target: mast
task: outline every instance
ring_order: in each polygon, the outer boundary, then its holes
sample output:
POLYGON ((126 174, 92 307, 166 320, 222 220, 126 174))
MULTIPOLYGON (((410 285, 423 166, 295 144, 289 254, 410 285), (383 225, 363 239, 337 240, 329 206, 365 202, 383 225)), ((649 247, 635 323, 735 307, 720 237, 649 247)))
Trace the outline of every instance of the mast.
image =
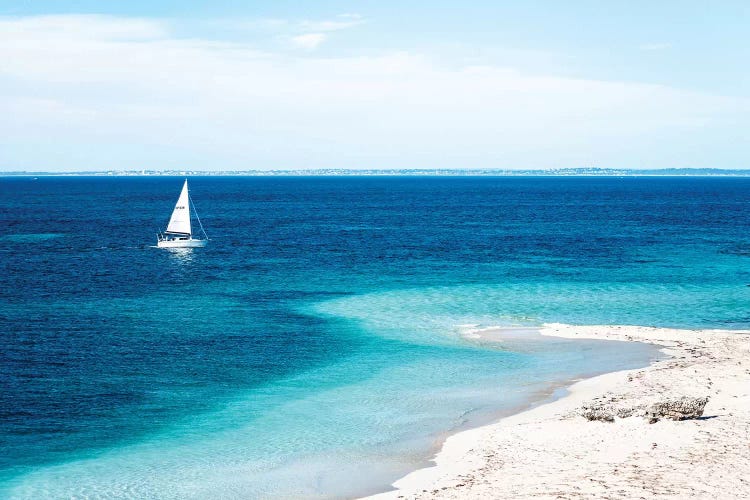
POLYGON ((170 219, 166 232, 168 234, 175 234, 191 236, 192 232, 190 216, 189 201, 188 184, 186 179, 170 219))

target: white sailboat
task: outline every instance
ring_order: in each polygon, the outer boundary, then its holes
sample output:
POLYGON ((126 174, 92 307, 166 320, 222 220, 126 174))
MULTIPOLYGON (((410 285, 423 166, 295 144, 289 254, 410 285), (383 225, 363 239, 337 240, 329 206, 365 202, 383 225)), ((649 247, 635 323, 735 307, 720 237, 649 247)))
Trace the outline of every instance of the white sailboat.
POLYGON ((194 248, 206 246, 208 239, 196 211, 196 219, 203 234, 203 239, 193 237, 190 206, 191 202, 188 190, 188 183, 186 178, 180 195, 173 211, 168 225, 166 231, 157 234, 157 246, 160 248, 194 248))

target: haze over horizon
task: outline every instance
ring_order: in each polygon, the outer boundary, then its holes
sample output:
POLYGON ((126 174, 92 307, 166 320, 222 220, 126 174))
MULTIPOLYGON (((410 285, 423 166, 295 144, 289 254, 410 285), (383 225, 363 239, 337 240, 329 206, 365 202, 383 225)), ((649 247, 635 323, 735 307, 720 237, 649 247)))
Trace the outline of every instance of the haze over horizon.
POLYGON ((750 124, 750 71, 744 63, 750 54, 750 6, 743 2, 726 2, 711 8, 697 2, 631 2, 619 5, 585 2, 524 4, 475 2, 468 6, 447 1, 403 5, 392 2, 260 2, 247 5, 222 0, 209 5, 191 0, 110 4, 85 0, 66 2, 41 1, 0 5, 0 154, 0 171, 83 171, 149 169, 219 170, 468 168, 477 169, 546 169, 588 166, 637 169, 684 168, 748 169, 750 154, 746 133, 750 124))

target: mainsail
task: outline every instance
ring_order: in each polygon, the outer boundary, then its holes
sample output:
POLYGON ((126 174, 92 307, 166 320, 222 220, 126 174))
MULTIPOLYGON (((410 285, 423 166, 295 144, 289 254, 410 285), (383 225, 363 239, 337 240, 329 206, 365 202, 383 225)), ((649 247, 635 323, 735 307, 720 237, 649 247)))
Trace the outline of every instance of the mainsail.
POLYGON ((190 235, 192 234, 191 229, 188 188, 187 180, 186 179, 182 190, 172 214, 166 231, 168 233, 176 233, 190 235))

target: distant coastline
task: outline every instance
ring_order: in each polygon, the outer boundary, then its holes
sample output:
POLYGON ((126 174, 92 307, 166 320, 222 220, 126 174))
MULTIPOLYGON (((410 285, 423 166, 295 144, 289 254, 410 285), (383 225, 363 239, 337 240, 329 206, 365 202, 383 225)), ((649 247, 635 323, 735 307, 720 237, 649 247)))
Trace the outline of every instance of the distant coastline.
POLYGON ((663 177, 667 176, 694 177, 714 176, 729 177, 750 177, 750 169, 680 168, 654 169, 626 169, 590 168, 579 168, 510 170, 506 169, 303 169, 277 170, 231 170, 211 171, 180 169, 152 170, 147 169, 135 170, 72 171, 58 172, 36 171, 16 171, 0 172, 0 177, 19 176, 105 176, 109 177, 124 176, 489 176, 538 176, 542 177, 559 176, 613 177, 623 176, 640 177, 644 176, 663 177))

